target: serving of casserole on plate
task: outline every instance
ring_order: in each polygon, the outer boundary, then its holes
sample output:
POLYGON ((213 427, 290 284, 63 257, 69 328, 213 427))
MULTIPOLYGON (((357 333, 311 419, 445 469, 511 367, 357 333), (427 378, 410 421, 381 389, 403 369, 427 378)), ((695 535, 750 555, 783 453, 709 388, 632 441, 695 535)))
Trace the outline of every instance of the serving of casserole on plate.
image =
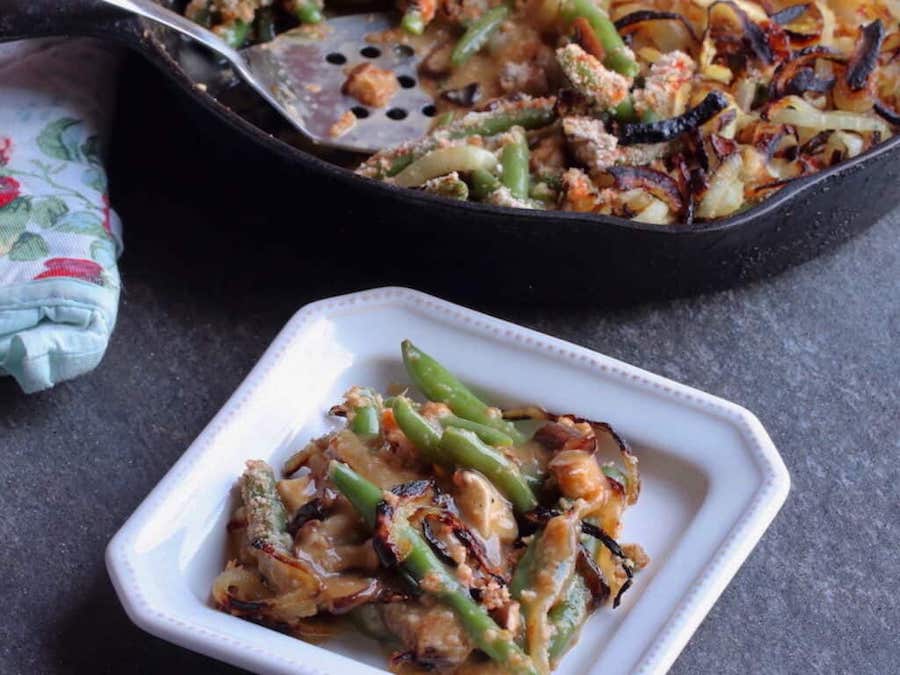
MULTIPOLYGON (((790 485, 786 469, 767 434, 752 414, 733 404, 562 341, 406 289, 386 288, 321 301, 305 307, 290 321, 236 393, 111 541, 107 551, 107 567, 129 617, 149 632, 197 651, 261 673, 375 672, 385 666, 384 653, 377 642, 346 630, 317 645, 219 611, 209 589, 228 561, 226 526, 240 501, 240 478, 249 457, 279 467, 310 439, 342 429, 347 422, 327 411, 354 384, 365 383, 381 391, 408 380, 396 345, 411 336, 482 397, 506 409, 533 403, 545 409, 608 422, 628 441, 639 463, 642 483, 640 500, 627 511, 621 541, 639 541, 651 559, 616 609, 598 610, 586 621, 580 639, 553 672, 584 673, 663 672, 670 665, 783 503, 790 485)), ((350 424, 365 435, 365 423, 354 422, 361 399, 351 398, 350 424)), ((511 502, 522 504, 522 491, 507 493, 511 502)))

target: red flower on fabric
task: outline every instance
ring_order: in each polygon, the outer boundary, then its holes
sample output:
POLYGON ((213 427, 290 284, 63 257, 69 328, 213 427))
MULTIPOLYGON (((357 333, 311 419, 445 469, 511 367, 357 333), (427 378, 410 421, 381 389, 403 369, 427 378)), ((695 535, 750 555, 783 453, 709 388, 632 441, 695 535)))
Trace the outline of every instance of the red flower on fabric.
POLYGON ((9 176, 0 176, 0 208, 4 207, 16 199, 19 195, 20 184, 17 180, 9 176))
POLYGON ((95 262, 90 260, 73 258, 52 258, 43 262, 46 270, 33 278, 36 280, 57 277, 72 277, 86 280, 96 284, 102 285, 102 267, 95 262))
POLYGON ((0 138, 0 165, 6 165, 10 161, 12 149, 12 139, 5 137, 0 138))
POLYGON ((102 224, 107 233, 111 233, 111 224, 110 205, 109 198, 108 194, 103 194, 101 198, 103 206, 102 205, 103 220, 102 224))

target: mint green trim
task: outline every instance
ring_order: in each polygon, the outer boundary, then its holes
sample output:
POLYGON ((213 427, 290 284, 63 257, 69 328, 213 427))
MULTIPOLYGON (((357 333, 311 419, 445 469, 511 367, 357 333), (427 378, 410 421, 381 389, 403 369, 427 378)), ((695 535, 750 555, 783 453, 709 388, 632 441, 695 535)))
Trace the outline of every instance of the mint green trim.
POLYGON ((0 374, 12 375, 26 393, 35 392, 89 371, 99 363, 104 353, 116 320, 119 295, 119 290, 72 278, 54 278, 28 282, 0 288, 0 374))

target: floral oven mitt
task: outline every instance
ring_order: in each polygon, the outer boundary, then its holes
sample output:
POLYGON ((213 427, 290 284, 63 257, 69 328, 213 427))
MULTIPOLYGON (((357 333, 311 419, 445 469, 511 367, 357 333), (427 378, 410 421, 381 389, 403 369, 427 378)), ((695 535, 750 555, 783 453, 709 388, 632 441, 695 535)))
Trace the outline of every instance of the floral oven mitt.
POLYGON ((14 376, 26 392, 36 391, 90 370, 101 360, 115 322, 120 288, 116 259, 121 250, 120 225, 109 205, 102 152, 112 110, 117 55, 96 42, 78 41, 38 41, 0 45, 0 373, 14 376))

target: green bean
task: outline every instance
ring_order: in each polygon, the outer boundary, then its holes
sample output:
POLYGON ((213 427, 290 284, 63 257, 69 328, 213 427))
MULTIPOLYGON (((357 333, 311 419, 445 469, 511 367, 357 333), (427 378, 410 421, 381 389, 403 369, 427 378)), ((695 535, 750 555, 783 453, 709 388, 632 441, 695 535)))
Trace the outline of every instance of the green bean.
POLYGON ((305 24, 313 24, 320 23, 323 19, 321 8, 316 4, 315 0, 296 0, 294 7, 295 14, 300 21, 305 24))
POLYGON ((405 13, 401 20, 401 27, 408 33, 414 35, 421 35, 424 31, 426 26, 421 13, 416 7, 410 7, 405 13))
POLYGON ((368 405, 356 409, 350 425, 350 429, 363 440, 369 440, 380 435, 380 412, 376 405, 368 405))
POLYGON ((333 460, 329 463, 328 475, 339 491, 344 495, 370 528, 375 528, 376 510, 378 503, 384 499, 384 492, 374 484, 365 479, 344 463, 333 460))
POLYGON ((496 110, 479 113, 470 113, 454 123, 447 128, 449 138, 454 139, 462 138, 474 135, 485 136, 491 136, 508 131, 514 127, 519 126, 525 129, 532 129, 546 126, 553 122, 556 116, 554 109, 554 98, 544 98, 523 102, 515 102, 505 107, 501 107, 496 110))
POLYGON ((273 546, 278 552, 288 552, 291 545, 291 538, 287 531, 287 513, 276 488, 276 481, 273 470, 266 462, 259 460, 249 460, 241 480, 241 494, 247 517, 247 536, 249 541, 273 546))
POLYGON ((525 552, 519 560, 510 582, 509 589, 511 597, 517 600, 521 598, 522 592, 528 589, 532 582, 535 572, 534 568, 539 537, 539 534, 535 534, 528 545, 525 552))
POLYGON ((455 117, 455 112, 451 110, 443 113, 435 118, 432 129, 435 130, 445 127, 449 125, 454 121, 455 117))
POLYGON ((425 459, 432 462, 438 462, 436 451, 439 446, 441 435, 430 423, 413 408, 411 401, 404 397, 397 397, 391 402, 395 421, 404 434, 416 447, 425 459))
POLYGON ((435 149, 412 163, 394 177, 396 184, 402 187, 416 187, 435 177, 442 176, 455 171, 469 171, 477 169, 489 170, 496 167, 497 159, 492 153, 484 149, 471 145, 457 145, 435 149))
POLYGON ((633 100, 630 95, 618 105, 610 110, 612 117, 619 122, 634 122, 638 121, 638 116, 634 106, 633 100))
POLYGON ((589 101, 596 110, 601 112, 611 110, 615 115, 621 106, 621 115, 629 112, 631 103, 628 99, 628 82, 624 77, 607 69, 602 63, 575 43, 571 43, 556 50, 557 61, 573 87, 589 101))
MULTIPOLYGON (((462 626, 476 646, 511 672, 533 675, 537 673, 530 660, 514 642, 508 632, 500 629, 483 607, 472 599, 468 591, 439 560, 418 532, 410 524, 396 521, 390 533, 399 550, 407 552, 400 565, 420 584, 427 575, 429 582, 422 590, 434 596, 454 611, 462 626)), ((332 460, 329 466, 329 476, 339 491, 349 499, 354 507, 370 526, 374 526, 377 506, 384 494, 377 487, 360 476, 346 465, 332 460)))
POLYGON ((503 454, 482 442, 475 433, 462 429, 451 427, 444 430, 440 443, 440 448, 456 466, 480 471, 507 498, 520 513, 529 512, 537 506, 537 501, 530 487, 515 463, 503 454))
POLYGON ((526 129, 540 128, 551 124, 556 118, 554 98, 548 97, 501 104, 497 109, 483 112, 472 112, 448 124, 436 127, 432 134, 418 141, 377 153, 361 165, 357 172, 378 179, 396 176, 418 159, 450 140, 457 140, 473 136, 492 136, 507 131, 516 125, 526 129))
POLYGON ((570 22, 579 17, 584 17, 590 23, 602 45, 606 55, 603 63, 613 70, 629 77, 635 77, 639 72, 639 66, 630 56, 625 45, 614 24, 604 12, 591 0, 567 0, 563 10, 563 17, 570 22))
POLYGON ((529 162, 529 147, 524 132, 521 128, 514 128, 510 133, 516 138, 504 146, 501 153, 502 182, 509 190, 513 197, 520 199, 527 199, 530 179, 529 162))
POLYGON ((236 49, 242 47, 247 40, 249 32, 250 24, 237 19, 226 25, 219 26, 215 32, 230 46, 236 49))
POLYGON ((476 21, 469 26, 452 51, 450 61, 453 66, 457 67, 463 64, 483 47, 492 35, 508 17, 510 9, 505 5, 500 5, 486 12, 476 21))
POLYGON ((274 15, 272 7, 262 7, 256 12, 255 25, 256 42, 268 42, 274 40, 276 36, 274 22, 274 15))
POLYGON ((503 419, 497 410, 489 407, 476 396, 448 370, 433 358, 417 348, 408 340, 404 340, 401 347, 405 367, 412 380, 425 394, 429 399, 447 404, 454 413, 463 418, 498 429, 511 437, 516 444, 525 440, 512 423, 503 419))
POLYGON ((484 199, 502 186, 499 179, 488 171, 480 170, 471 171, 470 178, 470 194, 478 200, 484 199))
POLYGON ((574 573, 568 582, 562 593, 562 599, 550 610, 548 617, 551 624, 555 628, 549 647, 549 655, 551 663, 554 667, 558 661, 573 644, 581 627, 588 617, 591 598, 591 594, 584 580, 580 574, 574 573))
POLYGON ((481 440, 490 445, 497 446, 510 446, 514 445, 513 439, 508 435, 495 428, 465 419, 450 414, 439 417, 438 420, 443 428, 452 427, 463 429, 474 432, 481 440))
POLYGON ((575 567, 580 529, 580 521, 574 511, 550 519, 542 532, 536 535, 528 549, 534 549, 523 573, 527 581, 514 580, 516 593, 514 597, 519 600, 525 622, 527 650, 533 661, 542 672, 549 672, 551 640, 549 635, 550 612, 563 596, 563 592, 572 576, 577 573, 575 567))

